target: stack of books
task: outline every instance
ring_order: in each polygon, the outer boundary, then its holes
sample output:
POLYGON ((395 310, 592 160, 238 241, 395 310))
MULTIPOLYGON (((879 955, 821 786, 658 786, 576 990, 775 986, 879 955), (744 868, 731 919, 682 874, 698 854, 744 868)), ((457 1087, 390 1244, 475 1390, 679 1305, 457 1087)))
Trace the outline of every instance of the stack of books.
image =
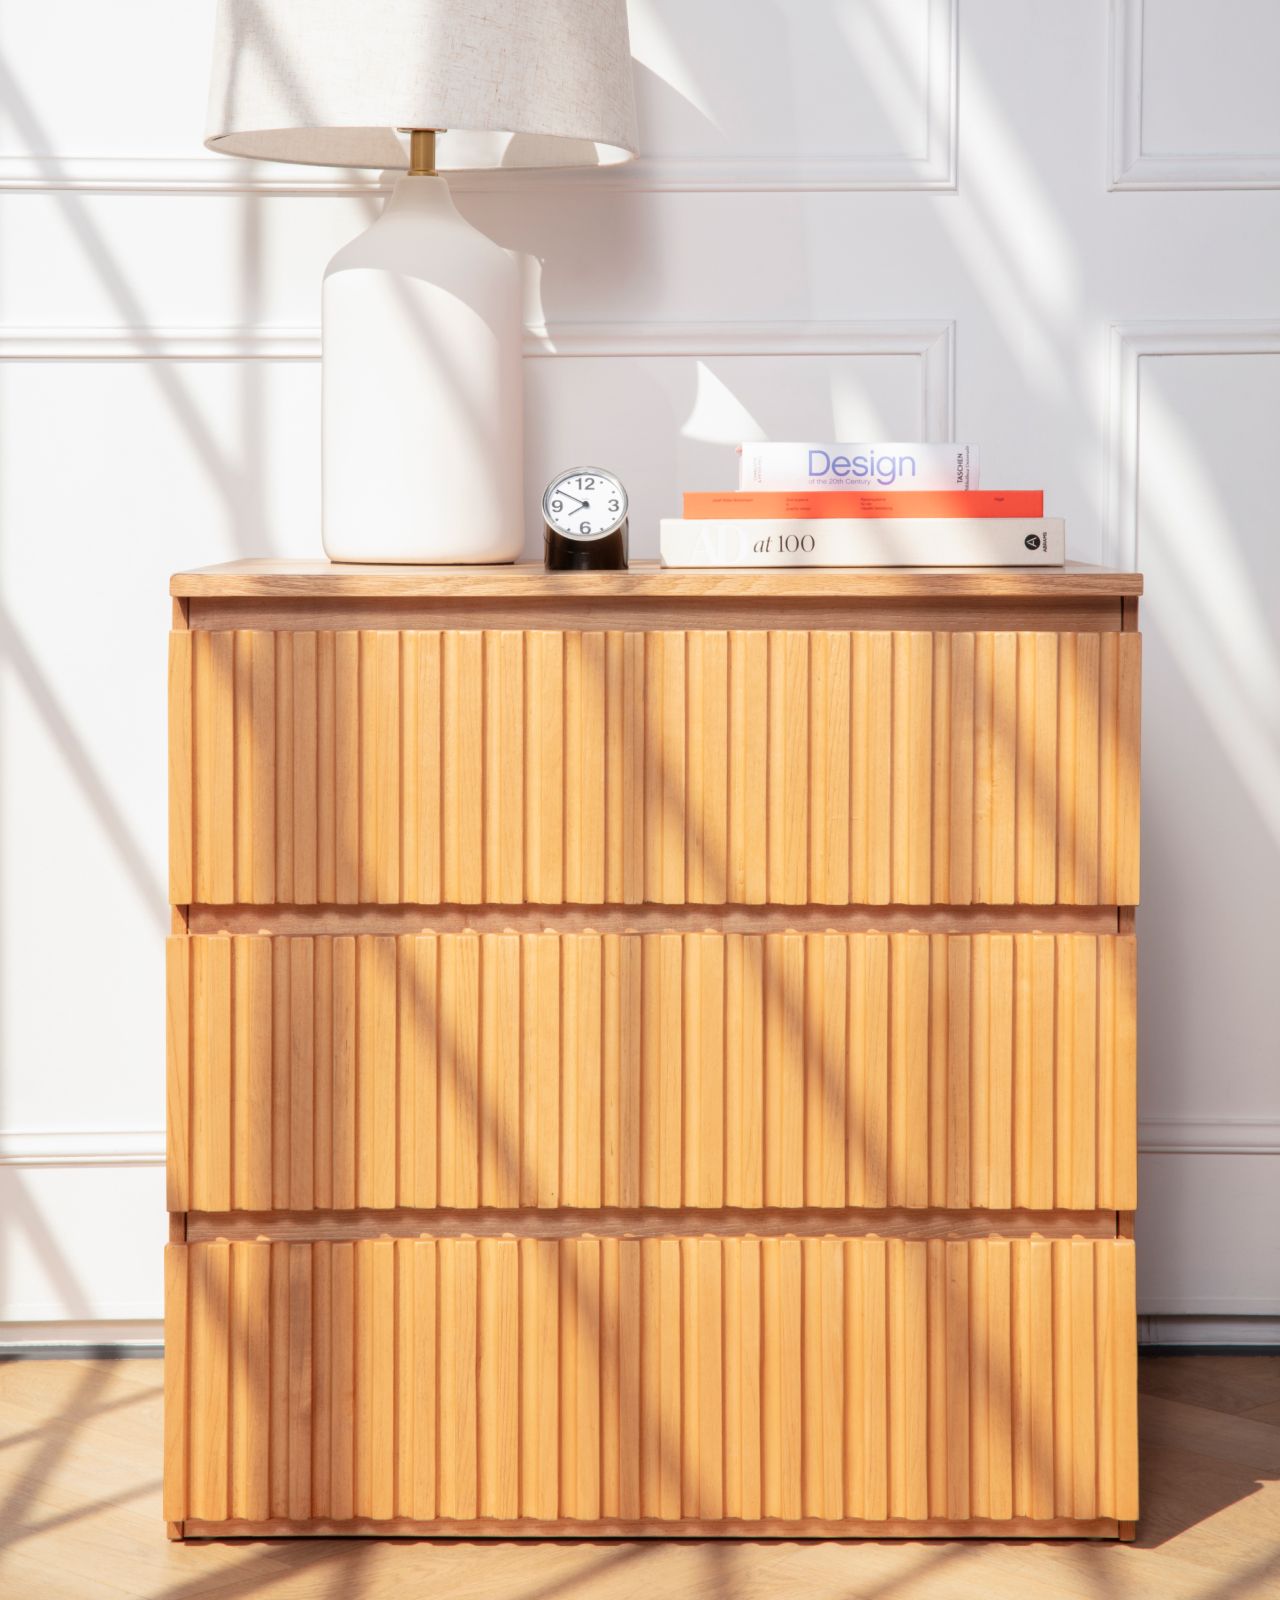
POLYGON ((851 444, 756 443, 741 445, 738 492, 685 494, 683 518, 661 519, 660 560, 667 567, 910 566, 1063 566, 1065 561, 1064 520, 1044 517, 1042 491, 978 489, 978 450, 970 445, 905 443, 851 444))

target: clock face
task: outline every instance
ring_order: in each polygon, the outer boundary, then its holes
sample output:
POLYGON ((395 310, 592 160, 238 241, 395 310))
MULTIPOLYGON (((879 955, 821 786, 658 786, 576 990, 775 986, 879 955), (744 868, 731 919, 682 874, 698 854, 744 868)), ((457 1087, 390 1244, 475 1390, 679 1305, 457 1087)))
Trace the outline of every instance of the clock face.
POLYGON ((579 468, 557 476, 546 489, 543 498, 543 512, 546 522, 567 537, 580 540, 598 539, 613 531, 627 515, 628 501, 626 492, 616 476, 595 468, 579 468))

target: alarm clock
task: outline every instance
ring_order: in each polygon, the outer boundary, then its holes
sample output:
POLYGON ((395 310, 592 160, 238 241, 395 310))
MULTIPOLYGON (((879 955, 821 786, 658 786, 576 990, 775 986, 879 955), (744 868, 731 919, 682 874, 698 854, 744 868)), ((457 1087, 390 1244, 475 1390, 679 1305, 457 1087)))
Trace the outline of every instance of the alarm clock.
POLYGON ((600 570, 624 570, 628 564, 628 495, 616 474, 592 467, 579 467, 555 475, 543 493, 542 508, 545 530, 545 567, 551 571, 600 570))

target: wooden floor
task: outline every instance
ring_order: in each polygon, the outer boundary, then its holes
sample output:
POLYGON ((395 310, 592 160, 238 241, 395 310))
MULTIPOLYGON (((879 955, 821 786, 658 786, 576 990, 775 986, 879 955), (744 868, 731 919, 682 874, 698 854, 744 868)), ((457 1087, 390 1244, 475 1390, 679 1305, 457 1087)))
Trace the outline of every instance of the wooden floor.
POLYGON ((0 1600, 112 1600, 185 1600, 263 1596, 265 1600, 390 1600, 500 1597, 504 1600, 666 1600, 667 1596, 722 1600, 989 1600, 1070 1597, 1074 1600, 1248 1600, 1280 1597, 1280 1357, 1149 1357, 1141 1363, 1144 1514, 1135 1544, 922 1542, 874 1543, 705 1541, 639 1542, 226 1541, 175 1545, 166 1541, 160 1516, 161 1374, 159 1361, 0 1361, 0 1600))

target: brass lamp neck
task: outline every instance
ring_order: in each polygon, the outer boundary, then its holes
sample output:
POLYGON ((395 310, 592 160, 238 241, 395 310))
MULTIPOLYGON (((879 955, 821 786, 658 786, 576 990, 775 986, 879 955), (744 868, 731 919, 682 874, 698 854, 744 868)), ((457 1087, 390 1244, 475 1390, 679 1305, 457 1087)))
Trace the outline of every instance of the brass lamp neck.
POLYGON ((437 129, 410 129, 410 148, 408 176, 437 176, 436 151, 437 129))

